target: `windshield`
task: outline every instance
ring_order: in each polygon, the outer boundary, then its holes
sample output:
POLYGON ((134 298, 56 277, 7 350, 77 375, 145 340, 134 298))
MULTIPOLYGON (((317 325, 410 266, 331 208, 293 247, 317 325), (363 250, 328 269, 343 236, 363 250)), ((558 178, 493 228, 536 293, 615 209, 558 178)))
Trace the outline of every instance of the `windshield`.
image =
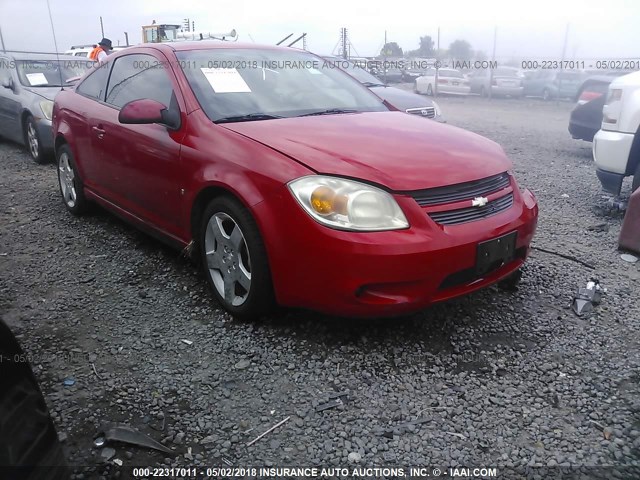
POLYGON ((330 62, 304 52, 293 51, 240 49, 218 49, 214 50, 198 50, 177 52, 179 62, 202 108, 212 121, 225 121, 232 118, 236 121, 261 120, 276 117, 292 117, 323 112, 330 114, 371 111, 389 111, 380 99, 330 62))
POLYGON ((59 87, 63 85, 69 85, 69 80, 75 77, 82 76, 89 66, 86 61, 62 60, 49 60, 43 61, 23 60, 17 62, 17 70, 19 79, 22 85, 30 87, 59 87))

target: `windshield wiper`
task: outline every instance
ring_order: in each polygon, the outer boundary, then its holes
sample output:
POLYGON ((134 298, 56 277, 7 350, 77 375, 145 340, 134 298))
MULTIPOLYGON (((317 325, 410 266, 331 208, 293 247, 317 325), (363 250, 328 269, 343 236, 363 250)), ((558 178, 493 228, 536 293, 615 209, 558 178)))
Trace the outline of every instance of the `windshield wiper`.
POLYGON ((386 85, 387 84, 379 83, 369 82, 365 82, 362 84, 368 88, 380 86, 385 87, 386 85))
POLYGON ((222 123, 241 122, 248 121, 263 120, 284 118, 284 117, 276 115, 261 113, 252 113, 250 114, 241 115, 235 116, 230 116, 221 118, 215 121, 215 123, 222 123))
POLYGON ((334 108, 332 109, 328 109, 309 113, 305 114, 299 115, 299 117, 311 116, 328 115, 338 114, 353 113, 357 113, 358 111, 359 110, 349 109, 342 109, 334 108))

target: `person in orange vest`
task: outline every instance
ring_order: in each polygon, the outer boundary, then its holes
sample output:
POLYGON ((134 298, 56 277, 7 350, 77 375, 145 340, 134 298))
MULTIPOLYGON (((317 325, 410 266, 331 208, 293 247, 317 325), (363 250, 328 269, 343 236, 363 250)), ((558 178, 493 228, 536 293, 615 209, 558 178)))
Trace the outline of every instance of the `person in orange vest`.
POLYGON ((108 54, 108 51, 112 50, 112 44, 111 40, 107 38, 103 38, 94 49, 90 52, 89 57, 90 60, 96 61, 100 62, 106 59, 108 54))

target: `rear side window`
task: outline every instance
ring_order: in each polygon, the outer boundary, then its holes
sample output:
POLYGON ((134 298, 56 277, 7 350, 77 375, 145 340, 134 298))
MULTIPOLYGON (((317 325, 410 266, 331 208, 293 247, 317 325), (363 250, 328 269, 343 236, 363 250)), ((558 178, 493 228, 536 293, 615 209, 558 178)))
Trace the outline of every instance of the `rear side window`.
POLYGON ((105 95, 110 64, 104 64, 99 66, 86 78, 82 82, 76 89, 77 92, 84 96, 98 100, 103 101, 105 95))
POLYGON ((150 99, 155 100, 168 107, 172 104, 173 87, 167 70, 163 62, 150 55, 140 54, 122 56, 115 60, 109 82, 106 102, 118 108, 122 107, 129 102, 141 99, 150 99))

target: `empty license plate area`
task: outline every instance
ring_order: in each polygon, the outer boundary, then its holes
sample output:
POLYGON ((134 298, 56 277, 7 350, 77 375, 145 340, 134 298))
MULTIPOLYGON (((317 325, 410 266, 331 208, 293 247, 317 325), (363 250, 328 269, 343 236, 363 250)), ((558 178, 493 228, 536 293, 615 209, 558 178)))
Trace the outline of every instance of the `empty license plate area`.
POLYGON ((479 275, 485 274, 498 268, 512 260, 515 254, 516 241, 517 237, 517 232, 512 232, 503 236, 477 244, 476 270, 479 275))

